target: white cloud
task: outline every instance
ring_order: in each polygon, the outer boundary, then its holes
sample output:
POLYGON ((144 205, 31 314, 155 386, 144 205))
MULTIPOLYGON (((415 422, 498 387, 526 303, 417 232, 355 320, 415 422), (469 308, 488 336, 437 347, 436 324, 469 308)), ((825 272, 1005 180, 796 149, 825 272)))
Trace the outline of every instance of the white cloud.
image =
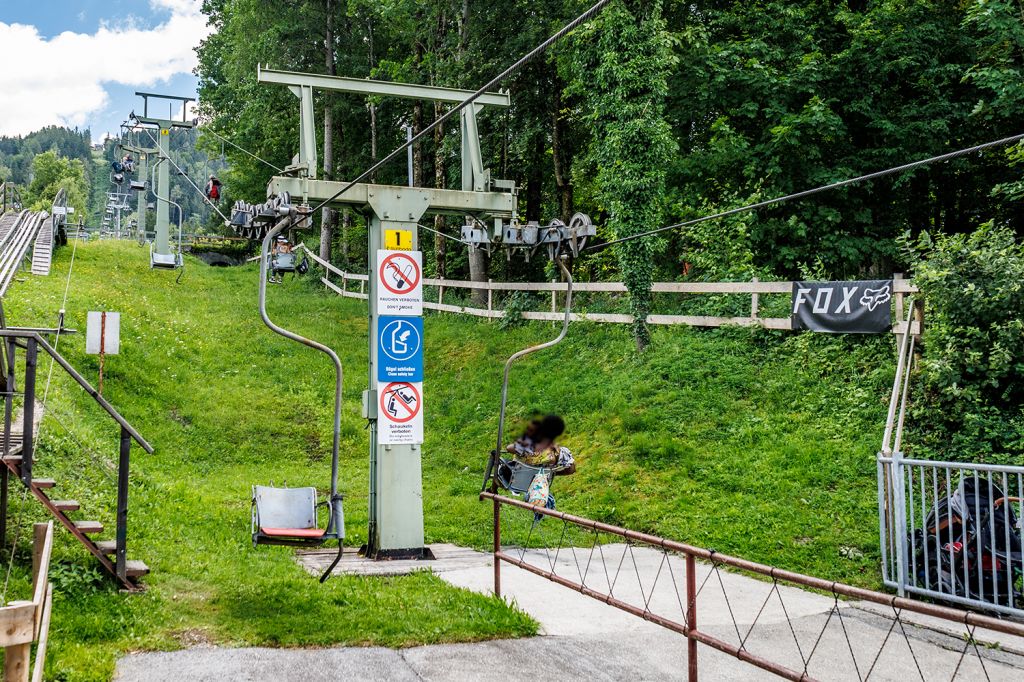
POLYGON ((0 64, 6 65, 0 72, 0 92, 4 93, 0 111, 0 135, 24 134, 48 125, 83 126, 92 114, 101 110, 109 100, 103 84, 112 83, 137 87, 151 87, 176 75, 191 72, 197 62, 194 49, 211 30, 200 10, 201 0, 150 0, 153 9, 170 11, 170 18, 150 30, 131 24, 115 27, 103 25, 93 34, 65 32, 48 39, 42 37, 34 26, 0 23, 0 64))

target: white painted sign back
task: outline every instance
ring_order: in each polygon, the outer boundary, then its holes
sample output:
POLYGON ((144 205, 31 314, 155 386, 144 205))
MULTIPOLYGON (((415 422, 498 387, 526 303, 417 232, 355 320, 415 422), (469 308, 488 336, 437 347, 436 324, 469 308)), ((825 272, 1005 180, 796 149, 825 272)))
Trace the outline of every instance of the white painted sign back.
POLYGON ((86 348, 86 354, 96 354, 115 355, 119 353, 119 312, 109 312, 89 311, 87 321, 86 348))

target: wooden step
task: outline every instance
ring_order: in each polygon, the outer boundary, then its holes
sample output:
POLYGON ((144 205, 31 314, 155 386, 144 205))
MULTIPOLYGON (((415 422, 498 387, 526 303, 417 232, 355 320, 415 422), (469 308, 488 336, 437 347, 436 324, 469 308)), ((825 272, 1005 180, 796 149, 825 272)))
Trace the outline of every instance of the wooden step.
POLYGON ((19 454, 12 454, 1 458, 5 463, 9 462, 17 466, 20 465, 23 460, 23 456, 19 454))
POLYGON ((115 554, 116 550, 116 541, 112 540, 101 540, 94 543, 100 551, 104 554, 109 555, 115 554))
POLYGON ((90 534, 101 533, 103 530, 103 525, 97 521, 84 520, 82 521, 75 521, 74 524, 77 529, 83 533, 90 534))
POLYGON ((144 576, 148 574, 150 570, 144 562, 140 560, 128 560, 126 563, 126 575, 129 577, 136 578, 144 576))
POLYGON ((79 510, 80 508, 80 502, 73 500, 55 500, 51 502, 54 507, 63 513, 79 510))
POLYGON ((53 488, 56 484, 54 479, 33 479, 32 484, 35 487, 44 489, 53 488))

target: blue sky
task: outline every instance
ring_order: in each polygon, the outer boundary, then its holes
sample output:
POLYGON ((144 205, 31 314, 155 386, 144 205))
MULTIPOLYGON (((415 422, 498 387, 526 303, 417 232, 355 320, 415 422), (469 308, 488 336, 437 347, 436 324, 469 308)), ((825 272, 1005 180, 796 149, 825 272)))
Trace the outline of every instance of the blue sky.
POLYGON ((202 0, 0 0, 0 65, 0 92, 5 92, 4 105, 0 107, 0 135, 22 135, 47 125, 58 124, 91 128, 95 140, 107 132, 116 132, 119 125, 142 100, 134 96, 136 89, 185 96, 195 96, 196 88, 194 47, 210 32, 199 10, 202 0))

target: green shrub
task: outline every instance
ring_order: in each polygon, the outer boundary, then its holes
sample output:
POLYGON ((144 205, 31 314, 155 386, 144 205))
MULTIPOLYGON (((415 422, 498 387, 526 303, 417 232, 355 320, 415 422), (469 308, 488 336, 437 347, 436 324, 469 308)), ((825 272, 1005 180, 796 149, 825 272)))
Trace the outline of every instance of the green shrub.
POLYGON ((1024 249, 1011 230, 987 223, 972 234, 942 235, 933 238, 925 234, 914 244, 905 238, 904 245, 915 260, 915 282, 920 288, 926 308, 923 359, 920 366, 924 395, 912 412, 923 453, 954 459, 994 459, 1002 461, 1019 460, 1024 452, 1024 325, 1024 249))

